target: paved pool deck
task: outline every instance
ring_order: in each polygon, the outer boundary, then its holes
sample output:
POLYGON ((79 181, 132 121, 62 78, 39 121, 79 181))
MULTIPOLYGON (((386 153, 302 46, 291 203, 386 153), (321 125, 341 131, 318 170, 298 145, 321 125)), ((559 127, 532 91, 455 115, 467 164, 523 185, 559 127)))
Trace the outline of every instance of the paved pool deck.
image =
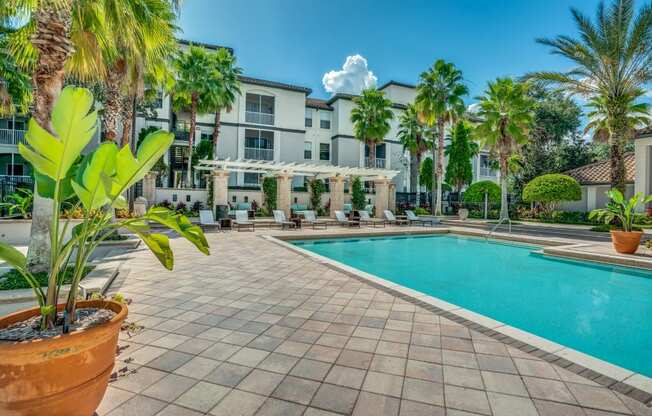
MULTIPOLYGON (((652 415, 652 409, 632 398, 446 317, 446 313, 437 313, 408 297, 355 276, 288 248, 264 235, 358 234, 423 231, 423 227, 350 230, 334 226, 328 230, 232 232, 207 234, 211 247, 211 256, 204 256, 183 240, 172 239, 176 266, 174 272, 165 271, 144 248, 126 253, 123 271, 110 289, 133 299, 128 319, 145 328, 133 335, 121 334, 116 374, 98 411, 98 415, 170 416, 229 415, 326 416, 331 415, 408 416, 423 415, 564 416, 652 415)), ((554 240, 555 245, 574 243, 567 240, 554 240)))

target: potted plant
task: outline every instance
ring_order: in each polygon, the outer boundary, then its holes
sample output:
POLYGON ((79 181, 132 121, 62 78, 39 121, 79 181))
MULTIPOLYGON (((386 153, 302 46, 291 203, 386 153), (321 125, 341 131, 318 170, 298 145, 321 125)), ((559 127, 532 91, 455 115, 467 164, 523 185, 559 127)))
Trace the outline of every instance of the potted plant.
POLYGON ((0 373, 0 415, 16 415, 89 416, 95 411, 103 396, 114 365, 116 347, 120 327, 127 315, 127 305, 115 300, 78 300, 79 283, 89 257, 101 242, 123 227, 138 235, 167 270, 173 268, 173 256, 167 235, 151 232, 148 221, 163 224, 191 242, 203 253, 208 254, 208 244, 200 228, 190 223, 188 219, 165 208, 153 207, 142 217, 113 220, 108 208, 126 208, 126 201, 122 195, 146 174, 173 142, 173 134, 161 131, 151 133, 142 141, 135 158, 128 145, 120 149, 112 142, 105 142, 78 161, 82 151, 90 142, 96 131, 98 113, 91 111, 94 97, 87 89, 66 87, 53 107, 50 133, 32 119, 25 137, 27 144, 19 144, 19 153, 34 166, 38 194, 53 200, 50 231, 51 255, 47 288, 42 289, 28 269, 25 256, 13 247, 0 242, 0 258, 21 273, 37 295, 38 307, 18 312, 0 318, 0 373), (69 239, 65 238, 71 220, 59 224, 59 207, 67 200, 83 213, 81 223, 73 227, 69 239), (72 280, 66 303, 57 303, 65 270, 72 270, 72 280))
POLYGON ((615 250, 620 253, 627 254, 632 254, 636 252, 639 246, 642 235, 642 230, 635 230, 633 225, 636 207, 640 204, 646 204, 652 201, 652 195, 644 197, 642 193, 638 193, 627 200, 619 190, 615 189, 611 189, 607 194, 610 200, 605 208, 593 210, 589 215, 589 219, 594 219, 603 220, 605 224, 611 224, 615 219, 619 228, 610 230, 613 245, 615 250))

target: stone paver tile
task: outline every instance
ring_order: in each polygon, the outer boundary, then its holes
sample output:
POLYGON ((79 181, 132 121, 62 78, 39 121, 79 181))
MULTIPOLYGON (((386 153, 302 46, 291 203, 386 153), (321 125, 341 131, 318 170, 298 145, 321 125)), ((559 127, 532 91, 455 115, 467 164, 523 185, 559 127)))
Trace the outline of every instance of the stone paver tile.
POLYGON ((441 339, 441 348, 450 350, 454 350, 468 352, 474 352, 473 344, 470 340, 466 339, 450 337, 442 336, 441 339))
POLYGON ((364 380, 366 372, 363 370, 354 368, 335 365, 333 366, 325 380, 325 382, 356 389, 360 389, 364 380))
POLYGON ((171 333, 164 336, 149 344, 151 345, 165 348, 172 349, 181 344, 187 341, 190 337, 183 335, 175 334, 171 333))
POLYGON ((217 342, 212 346, 200 353, 200 355, 209 358, 220 361, 223 361, 227 359, 237 352, 240 348, 239 346, 217 342))
POLYGON ((485 392, 477 390, 460 387, 449 385, 445 385, 445 397, 446 407, 482 414, 491 415, 491 409, 485 392))
POLYGON ((281 382, 285 376, 279 374, 256 369, 254 369, 237 387, 239 389, 266 396, 270 395, 281 382))
POLYGON ((478 369, 478 364, 475 354, 466 352, 449 350, 442 350, 442 361, 445 365, 449 365, 463 367, 467 368, 478 369))
POLYGON ((175 404, 190 408, 202 412, 207 412, 215 406, 230 390, 228 387, 221 386, 216 384, 200 381, 174 401, 175 404))
POLYGON ((375 340, 355 337, 350 338, 345 347, 347 349, 368 352, 374 352, 379 341, 375 340))
POLYGON ((408 344, 410 341, 410 332, 399 331, 390 329, 384 329, 381 335, 381 340, 391 342, 401 343, 408 344))
POLYGON ((330 412, 325 410, 319 409, 312 407, 308 407, 310 408, 307 408, 303 416, 340 416, 336 413, 330 412))
POLYGON ((519 373, 524 376, 528 376, 546 378, 554 379, 559 380, 560 378, 558 374, 552 365, 544 361, 522 359, 518 358, 514 358, 513 360, 519 373))
MULTIPOLYGON (((258 336, 255 334, 237 331, 233 331, 233 332, 220 340, 220 342, 241 346, 245 346, 254 340, 258 336)), ((254 346, 249 346, 252 347, 254 346)))
POLYGON ((508 357, 498 356, 492 355, 476 354, 476 356, 479 368, 483 370, 501 372, 514 374, 518 374, 517 370, 513 363, 512 359, 508 357))
POLYGON ((400 405, 400 400, 396 398, 365 392, 361 392, 353 412, 353 416, 398 416, 400 405))
POLYGON ((620 393, 615 393, 623 402, 633 413, 636 416, 652 416, 652 407, 644 405, 643 403, 632 398, 625 396, 620 393))
POLYGON ((193 355, 180 352, 176 351, 168 351, 157 358, 147 363, 147 366, 164 371, 171 372, 182 366, 193 358, 193 355))
POLYGON ((299 416, 305 411, 305 406, 290 402, 276 399, 272 398, 268 398, 263 404, 260 408, 256 414, 256 416, 299 416))
POLYGON ((411 344, 427 347, 436 348, 441 348, 441 340, 439 336, 426 334, 412 333, 411 344))
POLYGON ((305 358, 300 360, 292 370, 289 374, 299 377, 301 377, 318 381, 322 381, 328 372, 332 364, 308 359, 305 358))
POLYGON ((536 399, 534 401, 535 406, 539 412, 539 416, 586 416, 585 412, 578 406, 542 400, 536 399))
POLYGON ((326 410, 332 411, 345 414, 350 414, 354 407, 359 391, 343 387, 327 384, 322 384, 311 402, 311 406, 326 410))
POLYGON ((171 404, 164 408, 161 412, 157 413, 156 416, 201 416, 205 413, 202 413, 189 409, 179 406, 171 404))
POLYGON ((266 398, 262 396, 251 393, 238 390, 231 390, 209 413, 216 416, 253 416, 258 408, 262 405, 266 398))
POLYGON ((254 348, 267 351, 274 351, 282 342, 283 344, 283 339, 273 337, 265 335, 260 335, 250 342, 247 346, 251 348, 254 348))
POLYGON ((363 369, 367 369, 369 366, 373 357, 371 353, 360 352, 358 351, 344 350, 340 355, 337 361, 337 364, 351 367, 363 369))
POLYGON ((307 405, 311 401, 313 396, 319 387, 320 383, 313 381, 295 377, 287 376, 281 383, 272 394, 273 397, 298 403, 307 405))
POLYGON ((481 375, 479 370, 457 367, 447 366, 443 366, 444 383, 449 384, 478 389, 483 389, 484 387, 481 375))
POLYGON ((375 355, 372 360, 370 367, 370 369, 375 371, 397 375, 404 375, 405 373, 406 362, 407 360, 403 358, 386 356, 380 355, 375 355))
POLYGON ((270 353, 267 351, 244 347, 226 360, 228 361, 237 364, 251 367, 255 367, 267 357, 270 353))
POLYGON ((444 406, 444 388, 443 384, 437 383, 406 377, 404 381, 403 398, 406 399, 440 406, 444 406))
POLYGON ((276 348, 275 352, 293 356, 297 357, 301 357, 305 355, 307 351, 311 348, 311 344, 286 340, 276 348))
POLYGON ((165 402, 141 395, 136 395, 113 410, 108 413, 108 416, 153 416, 166 406, 165 402))
POLYGON ((445 416, 446 412, 443 407, 429 405, 424 403, 415 402, 407 400, 402 400, 401 403, 399 416, 445 416))
POLYGON ((413 360, 408 360, 406 367, 406 376, 413 378, 434 382, 443 383, 443 369, 441 365, 433 363, 413 360))
POLYGON ((516 415, 523 416, 539 416, 532 400, 528 398, 511 396, 497 393, 490 392, 487 393, 490 405, 494 416, 512 416, 516 415))
POLYGON ((316 341, 316 344, 330 347, 339 348, 344 348, 349 338, 348 336, 339 335, 335 334, 325 333, 316 341))
POLYGON ((333 363, 336 361, 342 351, 341 349, 330 347, 317 345, 313 345, 308 351, 305 355, 305 358, 308 358, 321 361, 333 363))
POLYGON ((205 380, 214 383, 220 384, 225 386, 234 387, 236 386, 251 372, 252 368, 231 363, 223 363, 216 368, 205 377, 205 380))
POLYGON ((509 374, 485 371, 480 371, 487 391, 502 393, 520 396, 528 396, 527 390, 520 376, 509 374))
POLYGON ((571 404, 575 404, 577 403, 568 389, 561 381, 528 377, 522 377, 530 394, 533 398, 537 398, 571 404))
POLYGON ((295 365, 299 360, 299 358, 282 354, 275 353, 271 353, 259 364, 257 368, 278 373, 285 374, 289 373, 290 371, 295 365))
POLYGON ((132 363, 137 364, 146 364, 151 361, 157 358, 169 350, 163 348, 150 346, 144 346, 121 358, 124 360, 131 360, 132 363))
POLYGON ((378 345, 376 349, 376 353, 379 354, 404 358, 408 357, 408 344, 386 341, 379 341, 378 345))
POLYGON ((174 374, 169 374, 143 391, 142 394, 151 397, 168 402, 172 402, 178 397, 198 382, 191 378, 181 376, 174 374))
POLYGON ((144 367, 130 369, 124 376, 120 376, 117 380, 111 383, 111 386, 136 393, 138 393, 167 375, 165 372, 144 367))
POLYGON ((505 356, 509 356, 507 349, 505 345, 499 342, 474 342, 474 346, 475 352, 483 354, 496 355, 505 356))
POLYGON ((375 328, 371 328, 362 326, 358 326, 355 330, 352 335, 355 337, 365 338, 370 339, 379 340, 382 334, 382 330, 375 328))
POLYGON ((107 414, 107 413, 120 405, 135 396, 135 393, 112 387, 113 386, 109 385, 106 391, 102 401, 100 405, 96 411, 99 416, 103 416, 107 414))
POLYGON ((403 377, 389 374, 372 371, 369 371, 365 379, 362 389, 369 392, 401 398, 403 382, 403 377))
POLYGON ((222 362, 198 356, 193 358, 189 361, 180 367, 175 370, 174 369, 174 373, 180 375, 190 377, 197 379, 202 379, 212 372, 215 368, 221 364, 222 362))
POLYGON ((592 386, 568 383, 567 386, 580 405, 608 411, 624 413, 630 413, 630 411, 616 395, 614 392, 603 387, 596 387, 592 386))
POLYGON ((322 334, 321 332, 300 329, 295 332, 288 338, 289 340, 299 342, 311 344, 315 342, 322 334))
POLYGON ((211 346, 215 343, 214 341, 198 338, 190 338, 189 340, 181 344, 177 345, 174 349, 177 351, 183 352, 195 355, 199 354, 211 346))

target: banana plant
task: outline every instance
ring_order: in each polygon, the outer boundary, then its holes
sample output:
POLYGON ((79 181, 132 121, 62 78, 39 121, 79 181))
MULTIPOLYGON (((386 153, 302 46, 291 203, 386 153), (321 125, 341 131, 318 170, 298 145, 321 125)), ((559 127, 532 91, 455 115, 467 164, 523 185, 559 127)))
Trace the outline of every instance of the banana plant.
POLYGON ((42 316, 41 325, 42 329, 54 327, 56 320, 56 307, 65 271, 72 265, 73 275, 64 315, 69 324, 76 320, 75 308, 80 280, 88 260, 100 243, 120 228, 125 228, 137 234, 164 267, 172 271, 174 261, 168 235, 153 232, 148 224, 155 222, 163 225, 189 241, 202 253, 209 255, 208 243, 200 227, 192 224, 187 218, 165 208, 153 207, 142 217, 115 221, 105 207, 126 208, 126 201, 122 195, 145 175, 170 147, 174 134, 160 130, 151 133, 143 140, 134 156, 128 145, 120 149, 112 142, 105 142, 78 160, 96 132, 97 112, 92 110, 94 98, 88 89, 75 87, 65 87, 54 106, 49 131, 32 119, 29 123, 25 144, 19 144, 19 152, 35 169, 36 191, 42 196, 53 200, 50 240, 52 253, 48 276, 48 284, 44 291, 27 268, 25 255, 11 246, 0 242, 0 258, 19 271, 35 292, 42 316), (74 200, 73 209, 82 208, 83 221, 72 228, 70 240, 64 238, 70 225, 69 219, 60 225, 58 213, 62 204, 74 200))
POLYGON ((18 188, 15 192, 5 198, 5 202, 0 203, 0 207, 4 207, 7 208, 9 216, 13 216, 15 212, 19 213, 21 217, 26 219, 30 217, 33 203, 33 193, 31 190, 23 188, 18 188))
POLYGON ((652 195, 644 196, 643 193, 637 193, 627 200, 618 189, 614 188, 606 193, 610 199, 605 208, 597 209, 593 210, 589 215, 589 219, 594 219, 603 220, 605 224, 609 224, 616 220, 620 223, 622 230, 626 232, 631 232, 634 226, 635 210, 639 204, 647 204, 652 202, 652 195))

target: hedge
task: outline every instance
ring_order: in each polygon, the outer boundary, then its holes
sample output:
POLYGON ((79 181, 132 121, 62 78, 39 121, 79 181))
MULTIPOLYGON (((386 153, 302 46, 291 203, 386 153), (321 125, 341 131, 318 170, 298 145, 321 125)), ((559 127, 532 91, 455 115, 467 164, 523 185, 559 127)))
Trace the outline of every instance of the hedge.
POLYGON ((489 180, 475 182, 470 185, 464 193, 463 196, 464 203, 484 203, 485 199, 485 193, 488 193, 488 203, 500 203, 501 195, 501 190, 499 185, 494 182, 489 180))
POLYGON ((564 201, 574 201, 581 200, 581 188, 579 183, 573 178, 567 175, 559 174, 546 174, 535 178, 526 185, 523 191, 523 200, 527 202, 536 202, 540 203, 545 211, 550 212, 554 210, 557 203, 564 201))

